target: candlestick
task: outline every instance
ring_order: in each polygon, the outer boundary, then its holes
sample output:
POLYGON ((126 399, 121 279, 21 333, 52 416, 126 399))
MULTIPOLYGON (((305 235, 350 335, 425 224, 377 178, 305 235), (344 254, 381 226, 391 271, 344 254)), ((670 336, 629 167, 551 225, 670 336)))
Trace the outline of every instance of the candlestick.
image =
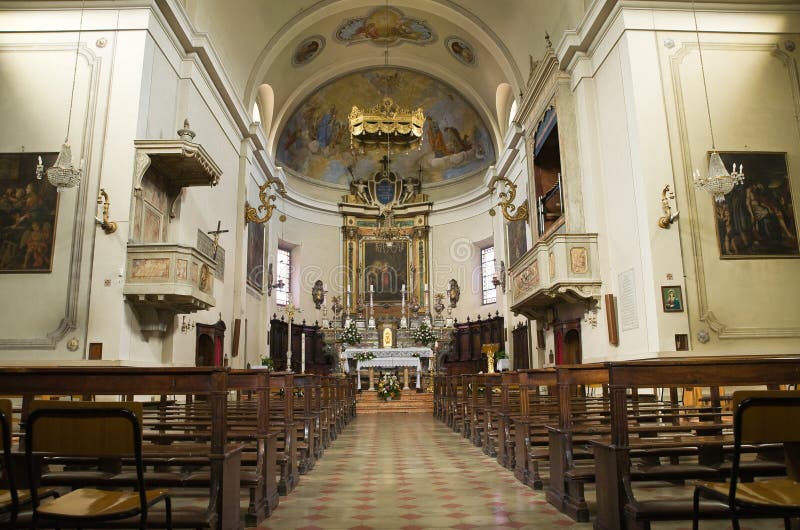
POLYGON ((301 373, 305 373, 305 352, 306 346, 305 337, 305 333, 301 333, 301 373))

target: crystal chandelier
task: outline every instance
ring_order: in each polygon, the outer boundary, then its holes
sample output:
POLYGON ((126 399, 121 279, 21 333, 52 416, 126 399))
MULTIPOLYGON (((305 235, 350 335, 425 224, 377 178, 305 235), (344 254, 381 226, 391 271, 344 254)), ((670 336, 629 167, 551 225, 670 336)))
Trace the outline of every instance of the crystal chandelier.
POLYGON ((694 20, 704 91, 709 125, 712 143, 712 149, 710 157, 707 175, 702 177, 699 170, 695 169, 693 175, 695 187, 703 189, 712 195, 717 203, 724 203, 725 195, 731 192, 735 185, 740 184, 744 181, 743 165, 739 165, 739 170, 734 162, 732 173, 727 170, 716 148, 710 108, 707 84, 702 50, 700 39, 694 0, 692 0, 692 12, 694 20))
POLYGON ((69 136, 77 74, 77 69, 79 50, 80 46, 85 3, 85 0, 81 3, 81 9, 73 72, 73 80, 68 115, 67 130, 64 142, 54 165, 46 170, 44 169, 41 157, 39 157, 36 169, 36 178, 40 180, 45 174, 49 182, 56 187, 59 193, 66 188, 71 188, 80 184, 81 176, 83 168, 83 162, 82 158, 80 164, 76 169, 73 163, 71 149, 69 142, 69 136))
MULTIPOLYGON (((418 108, 413 111, 398 106, 388 95, 388 77, 386 83, 386 92, 381 102, 369 108, 353 106, 348 117, 349 127, 351 138, 351 150, 357 146, 366 147, 373 147, 381 143, 390 141, 400 147, 409 147, 417 143, 421 145, 425 117, 422 109, 418 108)), ((386 7, 385 27, 386 35, 386 47, 384 53, 384 64, 387 69, 389 65, 389 29, 388 13, 389 9, 387 0, 386 7)))

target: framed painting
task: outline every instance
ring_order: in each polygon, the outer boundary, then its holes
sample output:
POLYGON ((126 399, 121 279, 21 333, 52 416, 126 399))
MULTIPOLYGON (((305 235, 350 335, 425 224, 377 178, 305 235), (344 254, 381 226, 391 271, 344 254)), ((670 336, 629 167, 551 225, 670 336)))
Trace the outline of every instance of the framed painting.
POLYGON ((409 269, 409 244, 408 240, 394 241, 389 244, 385 241, 371 240, 364 240, 362 244, 361 252, 363 268, 363 292, 367 301, 370 288, 374 288, 374 303, 401 303, 401 287, 405 285, 409 290, 408 280, 410 276, 409 269))
POLYGON ((520 220, 518 221, 511 221, 507 223, 507 237, 508 259, 509 266, 513 266, 527 251, 526 220, 520 220))
POLYGON ((663 312, 684 312, 684 301, 682 295, 682 288, 679 286, 662 286, 661 289, 663 312))
POLYGON ((745 178, 743 183, 734 187, 732 191, 726 195, 723 203, 714 203, 716 226, 720 257, 726 259, 769 258, 800 257, 795 217, 786 153, 720 152, 721 159, 729 171, 734 163, 743 165, 745 169, 745 178))
POLYGON ((58 203, 58 194, 55 187, 49 184, 46 179, 38 180, 35 175, 39 155, 45 167, 53 166, 57 157, 57 153, 0 153, 0 273, 51 273, 55 238, 58 203))
POLYGON ((264 246, 264 228, 263 224, 255 223, 250 222, 248 226, 247 266, 247 284, 263 293, 264 246))

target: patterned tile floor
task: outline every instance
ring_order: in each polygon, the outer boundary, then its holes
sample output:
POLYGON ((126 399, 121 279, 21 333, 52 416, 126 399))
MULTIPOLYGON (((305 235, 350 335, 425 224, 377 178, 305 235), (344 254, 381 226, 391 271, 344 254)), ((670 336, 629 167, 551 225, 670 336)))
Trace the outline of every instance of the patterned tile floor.
MULTIPOLYGON (((454 528, 459 529, 519 528, 540 529, 572 527, 579 529, 591 529, 591 523, 576 523, 556 510, 546 502, 543 492, 534 491, 518 482, 513 474, 429 414, 374 414, 358 416, 334 442, 310 473, 301 477, 299 485, 289 496, 281 498, 277 511, 258 528, 285 529, 350 529, 354 530, 387 529, 413 530, 454 528)), ((747 522, 742 528, 774 529, 783 528, 782 521, 747 522)), ((691 521, 674 524, 653 524, 654 529, 689 529, 691 521)), ((718 530, 730 528, 727 522, 702 522, 702 530, 718 530)), ((652 496, 660 496, 677 488, 653 488, 652 496)), ((587 498, 593 499, 593 491, 588 491, 587 498)))

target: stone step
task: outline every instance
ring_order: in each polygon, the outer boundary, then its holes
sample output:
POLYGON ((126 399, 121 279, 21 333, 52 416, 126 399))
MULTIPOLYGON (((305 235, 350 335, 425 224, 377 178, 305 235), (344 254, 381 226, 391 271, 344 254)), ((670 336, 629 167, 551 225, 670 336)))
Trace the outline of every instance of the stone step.
POLYGON ((408 390, 401 393, 401 398, 397 400, 385 401, 378 398, 377 392, 365 391, 357 395, 356 402, 356 412, 365 414, 376 413, 433 413, 433 395, 429 393, 418 393, 414 390, 408 390))

